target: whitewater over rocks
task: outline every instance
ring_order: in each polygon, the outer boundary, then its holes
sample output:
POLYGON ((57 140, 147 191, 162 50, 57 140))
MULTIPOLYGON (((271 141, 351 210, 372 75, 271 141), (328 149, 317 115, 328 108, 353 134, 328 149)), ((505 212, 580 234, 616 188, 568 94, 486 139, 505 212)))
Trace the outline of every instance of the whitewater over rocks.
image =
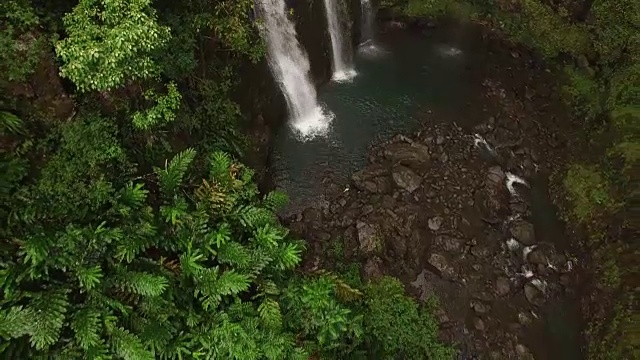
MULTIPOLYGON (((343 245, 345 259, 360 263, 364 278, 374 279, 386 274, 399 278, 418 298, 426 300, 433 295, 440 299, 440 309, 437 314, 445 340, 459 344, 462 358, 533 359, 528 335, 542 320, 546 307, 563 294, 572 292, 573 271, 576 259, 557 246, 553 239, 542 236, 534 224, 530 178, 535 178, 540 168, 549 167, 534 146, 547 140, 542 133, 527 144, 523 137, 530 136, 508 124, 513 118, 506 116, 500 119, 491 118, 471 131, 465 130, 453 123, 426 126, 413 136, 398 136, 375 147, 370 153, 368 165, 353 175, 349 185, 328 186, 325 202, 286 219, 292 232, 309 240, 310 250, 305 266, 310 269, 331 267, 327 254, 333 240, 343 245)), ((488 93, 498 89, 499 84, 487 83, 488 93)))

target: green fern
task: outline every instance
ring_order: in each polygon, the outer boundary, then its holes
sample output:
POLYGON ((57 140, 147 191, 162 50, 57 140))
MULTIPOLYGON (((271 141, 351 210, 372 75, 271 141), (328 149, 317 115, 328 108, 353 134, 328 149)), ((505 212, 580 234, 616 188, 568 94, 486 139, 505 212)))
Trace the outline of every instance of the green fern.
POLYGON ((172 195, 182 183, 189 166, 194 159, 196 154, 196 150, 189 148, 177 154, 176 154, 172 160, 166 164, 164 169, 154 167, 154 171, 158 177, 160 186, 164 194, 168 195, 172 195))
POLYGON ((230 156, 224 152, 216 151, 211 154, 209 158, 210 167, 209 176, 210 180, 219 182, 223 184, 228 184, 230 179, 229 172, 230 168, 232 164, 232 160, 230 156))
POLYGON ((85 308, 77 312, 76 312, 71 323, 71 328, 74 332, 74 337, 76 341, 82 349, 87 350, 93 347, 95 347, 101 344, 100 334, 101 330, 100 313, 92 308, 85 308))
POLYGON ((223 264, 230 264, 239 269, 247 269, 251 264, 251 254, 241 243, 231 241, 224 244, 219 248, 217 256, 218 261, 223 264))
POLYGON ((0 111, 0 133, 5 133, 5 131, 8 133, 19 134, 23 133, 23 123, 21 119, 15 115, 11 113, 4 111, 0 111))
POLYGON ((285 192, 277 191, 272 191, 267 194, 264 198, 263 203, 265 207, 272 211, 282 210, 287 204, 288 202, 288 197, 285 192))
POLYGON ((262 301, 258 308, 259 315, 263 323, 269 328, 280 328, 282 324, 282 316, 280 306, 277 302, 272 299, 267 298, 262 301))
POLYGON ((135 272, 131 271, 126 273, 124 276, 120 276, 119 283, 120 287, 126 289, 132 293, 143 296, 159 296, 165 291, 168 285, 168 281, 165 277, 142 272, 135 272))
POLYGON ((21 306, 15 306, 8 309, 0 311, 0 337, 5 338, 18 338, 33 332, 33 320, 36 314, 29 308, 25 308, 21 306))
POLYGON ((148 190, 143 189, 144 185, 145 184, 139 183, 134 184, 131 180, 120 192, 119 197, 119 201, 133 208, 140 208, 144 203, 146 199, 149 192, 148 190))
POLYGON ((267 224, 273 224, 277 220, 275 216, 272 212, 267 209, 262 208, 251 205, 244 205, 239 207, 234 211, 233 215, 239 220, 240 224, 246 228, 258 228, 267 224))
POLYGON ((279 245, 275 251, 273 256, 275 265, 282 270, 292 269, 301 262, 301 249, 296 245, 292 243, 285 243, 279 245))
POLYGON ((98 285, 103 277, 102 271, 100 266, 96 265, 91 267, 78 267, 75 271, 76 276, 80 284, 80 286, 87 290, 91 289, 98 285))
POLYGON ((153 360, 154 358, 153 354, 148 350, 146 350, 139 338, 124 328, 119 327, 111 330, 111 344, 116 354, 126 360, 153 360))
POLYGON ((58 339, 65 320, 65 314, 69 305, 67 297, 68 290, 61 289, 59 290, 54 290, 43 293, 33 294, 29 307, 33 315, 32 322, 30 326, 30 342, 32 346, 39 350, 44 349, 56 343, 58 339))

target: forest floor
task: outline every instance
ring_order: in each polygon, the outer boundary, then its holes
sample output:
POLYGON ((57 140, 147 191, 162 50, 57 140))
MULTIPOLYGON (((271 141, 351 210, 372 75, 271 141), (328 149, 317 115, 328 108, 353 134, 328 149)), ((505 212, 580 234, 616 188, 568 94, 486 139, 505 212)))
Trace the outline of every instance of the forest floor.
POLYGON ((306 270, 338 268, 341 263, 359 263, 365 280, 390 275, 401 279, 409 292, 423 300, 433 296, 440 300, 438 315, 442 338, 457 345, 463 359, 579 359, 582 324, 575 299, 580 292, 582 258, 572 245, 577 243, 565 229, 550 199, 559 199, 559 183, 548 183, 551 174, 564 169, 576 148, 578 127, 559 97, 559 83, 552 72, 521 50, 504 46, 496 51, 508 52, 508 63, 481 65, 476 77, 487 103, 483 111, 469 111, 477 117, 474 128, 460 126, 449 114, 430 109, 425 111, 423 128, 413 134, 399 135, 372 148, 367 166, 353 175, 349 184, 327 180, 322 202, 284 220, 294 233, 309 242, 305 265, 306 270), (527 185, 510 182, 512 174, 524 179, 527 185))

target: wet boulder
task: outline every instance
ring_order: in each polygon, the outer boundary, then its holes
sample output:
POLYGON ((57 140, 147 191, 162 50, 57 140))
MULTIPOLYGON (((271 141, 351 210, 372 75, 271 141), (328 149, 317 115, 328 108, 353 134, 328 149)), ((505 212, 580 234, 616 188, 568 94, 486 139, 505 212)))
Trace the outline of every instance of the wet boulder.
POLYGON ((387 193, 391 188, 391 184, 388 177, 388 172, 387 168, 379 164, 372 164, 353 174, 352 179, 355 186, 360 190, 375 193, 387 193))
POLYGON ((504 184, 506 176, 503 170, 498 166, 494 166, 489 169, 486 175, 482 189, 479 193, 478 203, 484 216, 491 219, 502 217, 509 213, 509 193, 504 184))
POLYGON ((419 187, 422 182, 422 178, 410 169, 404 166, 400 165, 394 167, 392 173, 392 177, 395 184, 400 188, 410 193, 414 192, 419 187))
POLYGON ((525 245, 533 245, 535 242, 535 233, 533 224, 523 220, 519 220, 510 224, 509 230, 511 234, 511 236, 521 243, 525 245))
POLYGON ((358 221, 356 226, 360 250, 366 254, 370 254, 376 252, 380 246, 380 242, 381 242, 379 233, 375 226, 362 221, 358 221))
POLYGON ((429 148, 427 146, 417 143, 409 143, 404 142, 400 143, 393 143, 385 147, 383 151, 384 157, 393 163, 406 166, 414 170, 422 170, 429 164, 430 160, 429 148))

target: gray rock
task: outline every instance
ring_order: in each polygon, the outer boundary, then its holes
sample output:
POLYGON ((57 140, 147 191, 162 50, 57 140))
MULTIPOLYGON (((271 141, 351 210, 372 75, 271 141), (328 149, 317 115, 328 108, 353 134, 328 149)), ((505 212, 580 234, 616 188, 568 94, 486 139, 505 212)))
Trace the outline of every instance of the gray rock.
POLYGON ((542 305, 544 302, 544 293, 537 287, 530 282, 526 284, 525 283, 524 290, 525 296, 528 301, 532 304, 537 305, 542 305))
POLYGON ((479 331, 484 331, 485 329, 485 325, 483 320, 477 317, 473 318, 473 324, 475 329, 479 331))
POLYGON ((535 265, 540 265, 545 266, 549 263, 547 255, 539 248, 537 248, 533 250, 527 255, 527 261, 532 264, 535 265))
POLYGON ((505 277, 498 277, 495 284, 496 293, 500 296, 504 296, 508 294, 509 293, 511 289, 511 285, 509 279, 505 277))
POLYGON ((439 247, 448 252, 459 253, 464 250, 464 240, 445 235, 441 236, 437 236, 435 239, 435 244, 439 247))
POLYGON ((510 232, 513 237, 521 243, 525 245, 533 245, 535 242, 535 235, 534 228, 533 224, 523 220, 513 222, 510 226, 510 232))
POLYGON ((372 164, 357 172, 352 175, 352 180, 355 186, 360 190, 375 193, 384 193, 390 190, 391 185, 388 177, 388 169, 379 164, 372 164))
POLYGON ((360 250, 365 254, 369 254, 375 252, 378 248, 380 244, 380 240, 378 232, 374 225, 369 224, 361 221, 358 221, 356 226, 357 230, 359 245, 360 250))
POLYGON ((438 231, 440 228, 443 222, 443 218, 438 216, 431 218, 428 221, 428 226, 430 230, 434 231, 438 231))
POLYGON ((491 306, 480 301, 474 300, 472 300, 471 305, 471 306, 476 313, 480 314, 484 314, 490 311, 491 307, 491 306))
POLYGON ((535 359, 527 347, 521 344, 517 344, 515 348, 515 351, 518 359, 523 360, 533 360, 535 359))
POLYGON ((392 177, 396 185, 410 193, 414 191, 419 187, 422 182, 422 178, 416 174, 410 169, 404 166, 395 166, 392 173, 392 177))
POLYGON ((453 268, 449 264, 447 260, 442 254, 432 253, 429 258, 428 263, 439 271, 443 278, 451 279, 455 276, 455 272, 453 268))
POLYGON ((396 143, 386 146, 383 152, 384 156, 393 163, 407 166, 416 169, 423 169, 430 161, 429 147, 416 143, 406 143, 396 143))
POLYGON ((367 280, 373 280, 381 278, 383 274, 380 268, 382 264, 382 260, 375 255, 367 260, 363 268, 364 278, 367 280))

